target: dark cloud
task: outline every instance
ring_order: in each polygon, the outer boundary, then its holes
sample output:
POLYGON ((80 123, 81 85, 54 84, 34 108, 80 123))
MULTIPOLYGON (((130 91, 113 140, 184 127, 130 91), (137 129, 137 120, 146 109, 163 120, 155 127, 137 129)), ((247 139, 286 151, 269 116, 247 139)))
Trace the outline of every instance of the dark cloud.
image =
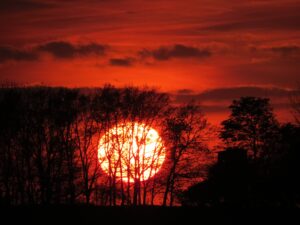
POLYGON ((176 44, 176 45, 169 47, 161 47, 157 49, 151 50, 145 49, 139 52, 140 56, 143 58, 148 57, 152 57, 157 60, 161 61, 166 60, 168 60, 172 58, 205 58, 211 56, 211 52, 207 49, 201 49, 189 46, 182 45, 180 44, 176 44))
POLYGON ((244 86, 246 87, 240 87, 224 88, 214 89, 203 92, 199 94, 199 98, 203 99, 204 100, 219 100, 234 99, 239 98, 242 96, 246 96, 267 97, 286 97, 292 93, 293 93, 293 91, 280 88, 274 88, 254 87, 249 86, 251 87, 244 86))
POLYGON ((47 52, 53 55, 54 57, 59 58, 65 58, 65 59, 83 56, 94 55, 104 55, 106 48, 106 46, 93 43, 82 45, 75 45, 68 42, 60 41, 56 41, 58 42, 50 42, 43 45, 38 46, 37 49, 39 51, 47 52))
POLYGON ((106 47, 106 46, 94 43, 89 43, 91 44, 82 45, 78 47, 77 46, 77 50, 76 48, 78 54, 81 55, 88 55, 92 54, 99 55, 103 55, 105 53, 106 47))
POLYGON ((0 45, 0 63, 1 63, 12 60, 17 61, 30 61, 35 60, 39 57, 33 52, 22 50, 17 49, 10 47, 1 47, 0 45))
POLYGON ((44 51, 50 53, 54 56, 58 58, 73 58, 75 55, 76 51, 75 47, 71 44, 67 42, 51 42, 46 44, 45 44, 38 47, 39 52, 40 51, 44 51))
POLYGON ((173 97, 175 103, 186 103, 192 101, 196 101, 200 102, 203 112, 209 117, 211 116, 212 123, 219 122, 220 118, 221 120, 226 119, 226 115, 230 112, 228 107, 234 99, 238 99, 243 96, 251 96, 269 98, 271 99, 271 102, 275 112, 280 112, 277 110, 284 110, 284 112, 288 114, 288 110, 290 102, 290 96, 296 94, 296 90, 291 90, 280 88, 272 88, 256 87, 246 86, 244 87, 221 88, 211 89, 200 93, 182 94, 178 93, 175 95, 173 97), (217 115, 217 120, 212 115, 217 115))
MULTIPOLYGON (((229 112, 229 108, 228 107, 231 103, 231 101, 227 103, 229 104, 220 104, 204 105, 206 104, 201 105, 201 107, 204 113, 208 115, 210 113, 224 113, 229 112)), ((278 110, 279 109, 287 109, 288 105, 289 104, 283 103, 273 103, 273 101, 271 101, 272 105, 273 108, 278 110)))
POLYGON ((187 94, 187 95, 195 93, 194 92, 194 91, 190 89, 179 89, 181 90, 177 90, 177 94, 181 94, 182 95, 187 94))
POLYGON ((66 59, 70 59, 76 57, 81 57, 93 55, 100 56, 104 55, 107 47, 103 45, 92 43, 80 45, 75 45, 68 42, 59 41, 57 42, 51 42, 41 45, 37 46, 34 48, 27 50, 20 48, 16 48, 4 46, 0 46, 0 63, 2 63, 10 60, 19 61, 32 61, 38 59, 41 52, 46 52, 52 54, 55 58, 66 59))
POLYGON ((283 56, 287 56, 291 55, 298 54, 300 53, 300 47, 298 46, 283 46, 279 47, 275 47, 271 48, 271 52, 272 51, 276 53, 281 54, 283 56))
POLYGON ((110 59, 110 65, 115 66, 127 67, 132 66, 133 60, 132 58, 114 58, 110 59))
POLYGON ((0 12, 4 13, 6 12, 23 11, 37 10, 50 8, 54 6, 54 4, 46 1, 28 0, 1 0, 0 3, 0 12))
POLYGON ((203 101, 223 101, 237 99, 243 96, 267 97, 270 98, 285 98, 295 93, 295 91, 278 88, 273 88, 253 87, 244 87, 221 88, 220 88, 208 90, 198 94, 177 94, 175 97, 175 101, 178 102, 187 102, 192 100, 203 101))

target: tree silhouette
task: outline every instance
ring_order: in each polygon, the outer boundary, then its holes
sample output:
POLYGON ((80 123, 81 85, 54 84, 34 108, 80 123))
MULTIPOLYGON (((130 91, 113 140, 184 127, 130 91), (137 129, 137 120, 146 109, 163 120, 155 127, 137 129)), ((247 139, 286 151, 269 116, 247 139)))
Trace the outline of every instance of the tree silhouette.
POLYGON ((299 125, 291 124, 279 125, 274 116, 268 99, 245 97, 234 101, 230 107, 232 111, 228 120, 223 121, 221 137, 229 146, 225 151, 219 152, 218 162, 209 168, 208 173, 204 175, 202 156, 207 148, 204 143, 207 136, 207 124, 198 104, 192 103, 185 105, 172 105, 168 94, 158 92, 152 89, 131 87, 117 88, 108 85, 97 89, 77 89, 38 87, 0 87, 0 204, 20 205, 25 204, 67 204, 86 203, 104 205, 151 205, 160 203, 171 206, 181 199, 183 204, 202 206, 295 206, 300 202, 299 169, 299 125), (155 139, 146 138, 153 127, 162 139, 155 144, 155 155, 147 156, 145 145, 155 139), (107 158, 117 152, 119 157, 110 158, 107 172, 102 168, 98 150, 100 145, 107 146, 107 158), (106 136, 107 132, 121 127, 119 134, 114 133, 112 137, 106 136), (156 163, 162 152, 166 157, 163 165, 156 163), (141 133, 131 132, 135 129, 136 124, 140 124, 141 133), (146 170, 150 179, 143 179, 146 170), (129 144, 124 149, 124 143, 130 139, 129 144), (99 141, 105 136, 109 137, 103 142, 99 141), (204 178, 208 179, 195 185, 204 178), (131 151, 133 146, 133 139, 135 151, 131 151))
POLYGON ((300 124, 300 86, 298 86, 298 88, 296 92, 291 97, 291 102, 293 114, 297 123, 300 124))
POLYGON ((188 164, 182 164, 189 151, 200 151, 205 149, 203 145, 204 130, 206 127, 206 121, 203 116, 201 109, 199 105, 194 103, 191 103, 184 106, 175 107, 171 108, 165 121, 165 125, 164 135, 165 139, 168 144, 169 148, 169 168, 167 174, 165 189, 163 199, 163 205, 166 206, 169 198, 169 205, 172 206, 174 202, 174 194, 180 173, 183 169, 186 174, 188 170, 188 164))
MULTIPOLYGON (((146 170, 154 172, 157 160, 143 157, 144 148, 146 140, 150 127, 158 127, 163 120, 164 112, 169 106, 169 96, 163 93, 159 93, 152 89, 147 88, 143 89, 129 87, 118 89, 111 86, 105 86, 102 90, 98 91, 93 103, 94 117, 96 121, 102 129, 100 130, 102 134, 101 143, 102 149, 105 149, 105 153, 109 166, 106 172, 108 190, 108 205, 116 205, 120 199, 120 205, 137 205, 146 204, 149 199, 154 200, 154 190, 156 186, 156 178, 152 178, 148 180, 142 179, 142 175, 146 170), (137 141, 135 135, 136 124, 140 124, 140 128, 142 128, 139 132, 141 136, 137 141), (133 147, 139 149, 135 154, 133 150, 133 147), (151 169, 144 165, 150 165, 151 169), (110 133, 112 130, 119 131, 110 133), (134 169, 132 163, 135 162, 134 169)), ((158 155, 160 155, 161 147, 157 146, 155 150, 158 155)))
POLYGON ((276 136, 278 125, 278 123, 274 116, 273 112, 268 99, 264 98, 250 97, 242 97, 238 100, 234 100, 230 106, 231 114, 229 118, 221 123, 222 127, 220 134, 220 138, 224 140, 227 145, 233 147, 238 147, 243 148, 247 150, 249 155, 251 155, 254 159, 258 157, 263 155, 263 152, 276 136))
MULTIPOLYGON (((99 167, 97 155, 98 147, 98 141, 103 127, 97 123, 93 115, 94 109, 93 111, 92 97, 87 95, 81 94, 76 103, 77 108, 79 109, 76 118, 73 123, 72 129, 73 138, 73 142, 76 147, 78 157, 78 161, 77 163, 81 171, 82 182, 82 186, 81 188, 84 195, 86 203, 89 204, 93 193, 95 190, 96 181, 99 176, 99 167)), ((103 112, 98 111, 99 114, 103 112)))
POLYGON ((188 188, 181 196, 182 205, 187 205, 211 207, 225 206, 242 207, 296 207, 300 201, 300 191, 298 171, 299 171, 299 151, 300 143, 299 139, 300 131, 299 127, 292 124, 283 124, 278 129, 278 133, 277 138, 269 151, 268 157, 252 159, 248 158, 244 149, 236 148, 229 148, 218 153, 218 161, 208 170, 207 179, 188 188))

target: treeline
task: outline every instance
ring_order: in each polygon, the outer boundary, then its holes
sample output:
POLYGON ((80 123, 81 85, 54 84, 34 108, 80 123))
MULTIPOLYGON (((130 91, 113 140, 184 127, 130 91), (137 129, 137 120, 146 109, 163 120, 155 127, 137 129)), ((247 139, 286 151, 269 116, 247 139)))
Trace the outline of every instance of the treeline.
MULTIPOLYGON (((300 199, 300 178, 299 174, 300 168, 300 128, 299 124, 280 124, 276 119, 270 106, 269 99, 249 97, 243 97, 238 100, 234 100, 230 106, 231 114, 228 119, 222 122, 222 128, 220 132, 220 137, 226 144, 227 150, 219 152, 217 163, 210 167, 205 181, 192 186, 181 195, 182 205, 188 205, 208 207, 245 207, 249 208, 258 207, 299 207, 300 199)), ((292 104, 296 121, 299 121, 299 116, 300 102, 298 98, 293 98, 292 104)))
POLYGON ((253 97, 242 97, 233 101, 229 108, 231 112, 229 118, 222 122, 218 134, 224 144, 219 150, 217 162, 207 169, 203 162, 206 157, 211 157, 212 153, 205 144, 208 135, 212 132, 205 119, 198 104, 192 102, 184 105, 173 105, 170 95, 151 89, 130 87, 118 88, 108 85, 101 88, 79 89, 41 87, 1 87, 0 95, 0 204, 7 205, 42 204, 72 204, 83 203, 107 206, 124 205, 157 205, 172 206, 176 204, 210 207, 231 206, 251 207, 264 206, 287 206, 294 207, 300 204, 300 182, 299 177, 300 153, 299 98, 295 97, 291 100, 296 124, 279 124, 270 105, 269 99, 253 97), (155 138, 156 133, 151 132, 153 127, 161 137, 155 138), (154 151, 149 155, 149 145, 154 151), (160 159, 166 159, 161 167, 160 159))
MULTIPOLYGON (((118 88, 107 85, 102 88, 94 89, 76 89, 41 87, 1 87, 0 93, 0 203, 7 205, 34 204, 61 204, 90 203, 100 205, 139 205, 154 204, 173 205, 175 196, 188 183, 198 178, 201 165, 197 160, 206 148, 202 140, 206 126, 206 122, 201 112, 199 105, 192 103, 180 106, 172 106, 169 95, 150 89, 141 89, 132 87, 118 88), (144 132, 148 131, 147 127, 154 127, 162 137, 163 143, 167 150, 165 162, 159 173, 147 180, 140 179, 143 172, 142 164, 143 158, 133 156, 137 165, 133 169, 126 164, 121 164, 122 152, 117 160, 110 159, 116 151, 122 151, 122 140, 118 137, 108 139, 103 145, 109 146, 106 152, 109 162, 108 171, 102 171, 98 157, 99 139, 113 128, 117 128, 122 124, 132 124, 133 128, 137 123, 145 125, 144 132), (130 174, 132 180, 119 179, 119 173, 125 166, 130 174)), ((141 148, 146 140, 140 139, 141 148)))

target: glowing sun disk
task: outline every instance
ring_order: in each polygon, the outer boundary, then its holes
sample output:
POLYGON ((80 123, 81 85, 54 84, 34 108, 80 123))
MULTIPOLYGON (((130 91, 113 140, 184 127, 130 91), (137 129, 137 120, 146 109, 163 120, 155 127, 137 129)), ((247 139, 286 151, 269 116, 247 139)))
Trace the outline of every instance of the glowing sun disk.
POLYGON ((160 136, 156 130, 142 123, 123 123, 115 126, 105 133, 101 138, 99 142, 98 157, 102 170, 110 176, 118 178, 127 181, 132 182, 137 179, 137 180, 144 181, 155 175, 160 169, 164 161, 166 152, 160 136))

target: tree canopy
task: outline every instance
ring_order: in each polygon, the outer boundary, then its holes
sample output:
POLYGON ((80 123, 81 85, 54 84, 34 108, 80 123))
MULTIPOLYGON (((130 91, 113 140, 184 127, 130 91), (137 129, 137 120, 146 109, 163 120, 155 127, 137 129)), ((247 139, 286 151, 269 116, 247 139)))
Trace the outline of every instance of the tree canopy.
POLYGON ((278 129, 278 123, 274 115, 273 111, 267 98, 249 97, 242 97, 239 99, 233 101, 229 107, 231 111, 229 118, 221 123, 222 127, 220 134, 220 138, 225 141, 226 144, 231 147, 238 147, 246 149, 250 155, 254 158, 263 155, 263 152, 275 137, 278 129))

